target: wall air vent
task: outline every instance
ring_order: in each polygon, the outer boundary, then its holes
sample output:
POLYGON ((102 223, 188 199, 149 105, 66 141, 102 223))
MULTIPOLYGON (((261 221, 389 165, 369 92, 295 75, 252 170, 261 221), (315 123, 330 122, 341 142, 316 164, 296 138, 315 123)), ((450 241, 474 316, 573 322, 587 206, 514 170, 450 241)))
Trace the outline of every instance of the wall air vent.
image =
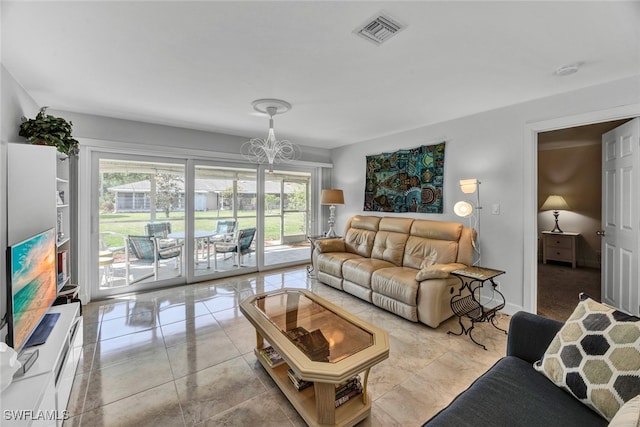
POLYGON ((355 29, 354 33, 367 40, 377 45, 379 45, 388 40, 401 31, 405 29, 405 26, 401 24, 396 20, 385 14, 380 13, 366 22, 365 24, 355 29))

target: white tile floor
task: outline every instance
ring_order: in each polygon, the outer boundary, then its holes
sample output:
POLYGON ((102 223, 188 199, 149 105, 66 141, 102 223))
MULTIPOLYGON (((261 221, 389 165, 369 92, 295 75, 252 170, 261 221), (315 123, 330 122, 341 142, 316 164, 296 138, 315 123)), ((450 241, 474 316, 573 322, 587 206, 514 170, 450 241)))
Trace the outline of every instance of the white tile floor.
MULTIPOLYGON (((237 309, 239 301, 254 293, 286 287, 305 288, 317 293, 368 321, 388 330, 391 346, 390 357, 372 369, 369 379, 369 390, 373 401, 371 417, 360 424, 366 426, 418 426, 443 407, 505 353, 506 336, 487 324, 477 325, 473 336, 488 347, 488 352, 474 344, 465 336, 453 336, 446 333, 449 329, 458 330, 457 319, 450 319, 436 329, 411 322, 377 308, 366 302, 307 277, 305 266, 190 285, 88 304, 84 306, 84 354, 78 369, 68 406, 71 416, 64 426, 238 426, 259 425, 263 426, 306 425, 254 357, 255 330, 237 309)), ((500 316, 499 325, 507 329, 509 316, 500 316)))

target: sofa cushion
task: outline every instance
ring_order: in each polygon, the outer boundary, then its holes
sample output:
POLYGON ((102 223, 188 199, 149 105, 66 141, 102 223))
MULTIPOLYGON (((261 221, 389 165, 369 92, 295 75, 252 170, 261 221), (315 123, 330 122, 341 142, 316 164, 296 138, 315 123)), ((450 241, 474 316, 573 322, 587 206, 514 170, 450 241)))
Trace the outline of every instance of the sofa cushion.
POLYGON ((382 268, 394 267, 394 264, 383 260, 371 258, 362 258, 361 257, 350 259, 345 261, 342 268, 342 278, 356 284, 367 288, 371 288, 371 279, 373 272, 382 268))
POLYGON ((396 232, 384 231, 378 231, 376 234, 371 254, 371 257, 387 261, 394 264, 396 266, 400 266, 402 262, 406 242, 408 238, 408 234, 404 234, 396 232))
POLYGON ((411 235, 421 237, 437 240, 441 240, 458 241, 460 237, 463 227, 462 223, 454 222, 449 222, 433 220, 420 220, 413 222, 410 233, 411 235))
POLYGON ((507 356, 498 361, 493 367, 479 378, 463 393, 424 425, 431 427, 468 427, 524 426, 567 427, 598 427, 607 425, 607 421, 553 384, 543 375, 534 370, 529 362, 512 356, 507 356))
POLYGON ((349 259, 357 258, 361 258, 361 256, 353 253, 341 252, 332 252, 330 253, 322 253, 318 255, 317 259, 317 263, 319 270, 323 272, 342 279, 342 266, 345 261, 349 259))
POLYGON ((349 228, 346 232, 344 239, 346 252, 354 253, 364 257, 370 257, 376 233, 376 231, 354 228, 349 228))
POLYGON ((390 268, 383 268, 374 272, 371 279, 371 288, 373 292, 383 295, 412 306, 416 306, 417 302, 417 292, 419 285, 415 278, 417 272, 415 269, 403 267, 394 267, 390 268))
POLYGON ((383 217, 380 221, 378 227, 378 231, 387 231, 405 234, 409 235, 414 220, 413 218, 391 217, 383 217))
POLYGON ((625 402, 640 394, 640 319, 626 314, 588 298, 580 302, 572 314, 551 342, 541 361, 535 363, 534 367, 548 377, 552 382, 570 393, 583 403, 610 421, 625 402))
POLYGON ((402 266, 418 269, 422 268, 422 262, 425 257, 429 256, 432 252, 436 253, 435 263, 446 264, 456 262, 458 250, 458 241, 438 240, 415 236, 412 235, 408 238, 404 253, 402 266))
POLYGON ((356 215, 350 219, 349 228, 353 228, 372 231, 377 231, 379 224, 383 217, 374 216, 370 216, 356 215))
POLYGON ((432 248, 430 252, 423 259, 420 265, 420 269, 425 268, 423 267, 431 266, 436 264, 437 256, 437 252, 436 250, 432 248))

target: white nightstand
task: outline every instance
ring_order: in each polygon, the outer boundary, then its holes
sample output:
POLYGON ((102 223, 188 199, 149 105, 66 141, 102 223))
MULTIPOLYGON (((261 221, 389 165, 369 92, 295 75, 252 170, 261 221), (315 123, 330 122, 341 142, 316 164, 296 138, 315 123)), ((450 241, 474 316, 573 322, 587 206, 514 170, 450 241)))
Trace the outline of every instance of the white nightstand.
POLYGON ((551 260, 571 263, 572 268, 576 268, 576 254, 577 238, 581 233, 568 232, 558 233, 547 231, 542 231, 543 243, 543 263, 546 264, 548 260, 551 260))

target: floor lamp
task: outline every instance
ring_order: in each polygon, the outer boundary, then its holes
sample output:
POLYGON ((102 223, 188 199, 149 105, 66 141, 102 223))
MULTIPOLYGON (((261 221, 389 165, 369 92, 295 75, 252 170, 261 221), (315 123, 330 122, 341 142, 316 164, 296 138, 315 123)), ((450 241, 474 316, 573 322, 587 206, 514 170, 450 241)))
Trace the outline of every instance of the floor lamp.
POLYGON ((464 217, 470 217, 470 226, 475 229, 477 233, 476 240, 472 242, 474 249, 478 255, 477 259, 472 265, 479 265, 481 254, 479 241, 480 231, 480 218, 479 211, 477 214, 473 214, 474 210, 479 210, 483 208, 480 205, 479 187, 480 181, 476 179, 464 179, 459 181, 461 191, 466 194, 476 194, 476 203, 475 207, 467 201, 458 201, 454 206, 454 212, 457 216, 464 217))
POLYGON ((326 234, 326 237, 336 237, 337 235, 334 228, 335 222, 335 205, 344 205, 344 200, 343 191, 339 189, 323 189, 321 196, 321 205, 329 205, 330 214, 329 219, 329 229, 326 234))

